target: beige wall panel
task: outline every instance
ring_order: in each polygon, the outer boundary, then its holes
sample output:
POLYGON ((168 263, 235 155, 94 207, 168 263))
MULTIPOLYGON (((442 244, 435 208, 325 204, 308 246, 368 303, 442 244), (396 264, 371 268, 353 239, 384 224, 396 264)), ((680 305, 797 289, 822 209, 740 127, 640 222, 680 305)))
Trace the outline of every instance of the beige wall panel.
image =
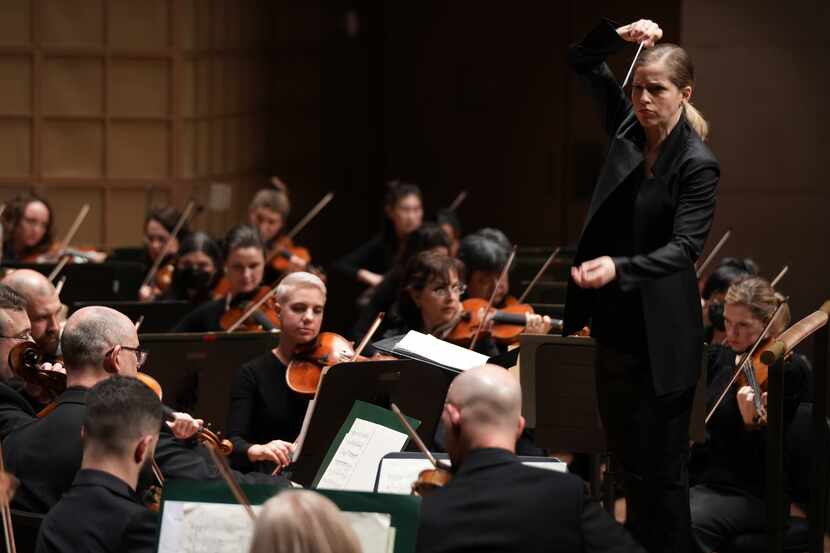
POLYGON ((45 62, 42 95, 44 112, 48 115, 101 115, 103 111, 102 90, 103 62, 100 58, 80 57, 76 58, 64 57, 47 58, 45 62))
POLYGON ((31 114, 31 58, 27 56, 2 56, 0 60, 0 114, 31 114))
POLYGON ((195 49, 197 45, 197 3, 201 0, 180 0, 181 7, 180 12, 182 17, 179 23, 181 31, 181 43, 185 51, 191 51, 195 49))
POLYGON ((6 120, 0 122, 0 176, 6 177, 27 176, 31 174, 31 120, 6 120))
POLYGON ((224 151, 225 140, 224 127, 224 121, 221 119, 214 119, 211 123, 211 174, 223 174, 226 170, 224 151))
POLYGON ((201 121, 196 124, 196 168, 198 176, 202 177, 210 174, 212 165, 211 162, 211 131, 212 125, 210 121, 201 121))
POLYGON ((196 48, 199 50, 204 50, 211 47, 212 24, 213 9, 211 0, 195 0, 196 10, 196 26, 195 30, 196 36, 196 48))
POLYGON ((225 145, 226 172, 238 172, 242 170, 241 163, 241 151, 244 146, 242 142, 243 139, 240 118, 235 117, 225 119, 224 127, 226 140, 225 145))
POLYGON ((210 95, 211 99, 210 107, 211 115, 221 115, 226 113, 225 108, 226 104, 225 99, 226 92, 225 67, 225 59, 220 57, 212 58, 210 95))
POLYGON ((42 40, 44 44, 59 45, 103 45, 103 0, 39 0, 41 18, 42 40))
POLYGON ((241 95, 241 68, 240 59, 236 57, 228 57, 224 63, 224 85, 223 104, 222 109, 224 114, 231 114, 238 113, 242 110, 241 106, 242 102, 241 95))
POLYGON ((161 122, 114 121, 111 124, 108 145, 108 166, 109 176, 116 177, 169 177, 169 125, 161 122))
POLYGON ((72 241, 71 245, 78 247, 89 246, 102 247, 104 240, 103 232, 104 206, 104 190, 99 188, 80 188, 46 187, 41 190, 51 203, 55 216, 55 240, 62 240, 84 204, 90 204, 90 211, 81 225, 72 241))
POLYGON ((147 209, 148 193, 143 189, 112 189, 110 193, 106 218, 108 233, 107 239, 109 247, 138 245, 142 243, 143 235, 142 231, 144 219, 147 209))
POLYGON ((212 87, 211 86, 211 61, 207 58, 203 58, 196 61, 196 89, 195 93, 196 101, 196 108, 198 116, 210 116, 212 87))
POLYGON ((31 41, 30 26, 31 9, 29 0, 3 0, 0 4, 0 45, 17 45, 26 44, 31 41))
POLYGON ((33 190, 27 185, 21 185, 17 186, 0 186, 0 197, 4 200, 9 200, 19 195, 23 195, 31 192, 33 190))
POLYGON ((110 47, 134 49, 160 49, 167 48, 170 44, 169 17, 169 6, 167 0, 108 0, 108 39, 110 47))
POLYGON ((44 124, 43 147, 43 175, 50 177, 102 177, 103 157, 103 123, 93 121, 56 121, 47 119, 44 124))
POLYGON ((181 84, 182 88, 182 115, 185 117, 192 117, 196 115, 196 107, 197 97, 196 90, 197 86, 196 81, 196 62, 192 59, 185 59, 182 65, 183 72, 181 84))
POLYGON ((109 95, 108 111, 111 116, 167 116, 170 111, 170 72, 168 61, 158 60, 113 59, 110 66, 108 91, 109 95))
POLYGON ((196 122, 192 120, 187 120, 183 126, 183 143, 181 151, 182 159, 182 176, 185 178, 193 178, 197 176, 197 137, 196 122))
POLYGON ((144 192, 147 198, 145 211, 142 214, 143 217, 149 209, 156 207, 163 207, 171 204, 171 192, 168 188, 155 187, 151 187, 144 192))

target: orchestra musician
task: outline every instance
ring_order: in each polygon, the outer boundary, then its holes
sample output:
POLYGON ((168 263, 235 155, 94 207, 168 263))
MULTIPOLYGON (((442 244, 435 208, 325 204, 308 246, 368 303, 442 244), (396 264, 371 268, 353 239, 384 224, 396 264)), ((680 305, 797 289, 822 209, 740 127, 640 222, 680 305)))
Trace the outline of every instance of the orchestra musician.
MULTIPOLYGON (((765 495, 766 438, 765 423, 759 419, 754 403, 754 393, 751 387, 733 383, 708 422, 708 462, 696 485, 690 490, 692 533, 697 550, 703 553, 722 551, 732 538, 745 533, 763 532, 767 522, 765 495)), ((766 280, 756 276, 746 276, 730 284, 724 298, 724 316, 726 331, 726 346, 712 345, 708 352, 707 413, 733 377, 738 357, 749 349, 759 337, 781 300, 766 280)), ((793 353, 784 362, 784 428, 788 428, 801 401, 808 401, 812 371, 806 357, 793 353)), ((769 337, 774 338, 789 325, 789 311, 786 304, 770 328, 769 337)), ((766 405, 766 391, 761 401, 766 405)), ((782 508, 782 514, 790 511, 782 508)))
MULTIPOLYGON (((178 252, 181 241, 189 235, 190 229, 186 220, 182 226, 177 235, 173 237, 173 233, 182 215, 180 211, 171 206, 152 208, 145 217, 144 230, 145 257, 144 262, 148 269, 153 266, 159 256, 165 251, 165 247, 169 241, 164 258, 159 266, 159 271, 165 271, 167 266, 172 264, 178 252)), ((142 301, 152 301, 164 292, 155 282, 140 287, 138 297, 142 301)))
POLYGON ((724 308, 723 301, 726 293, 730 285, 738 279, 748 275, 758 275, 758 265, 750 259, 729 258, 723 259, 707 278, 704 283, 701 292, 705 341, 711 344, 720 344, 725 338, 724 308))
POLYGON ((439 225, 446 235, 450 244, 450 250, 449 254, 453 257, 458 257, 461 238, 462 238, 462 229, 461 222, 455 211, 446 208, 437 211, 435 218, 435 222, 439 225))
POLYGON ((524 427, 524 419, 521 415, 522 394, 518 381, 504 368, 493 365, 485 365, 462 372, 450 385, 441 416, 446 446, 452 465, 452 477, 447 484, 432 491, 422 499, 417 551, 421 553, 437 553, 461 551, 520 551, 524 553, 557 551, 565 553, 602 552, 642 552, 642 548, 588 495, 583 481, 572 475, 523 465, 516 456, 514 446, 524 427))
POLYGON ((36 271, 28 269, 19 269, 6 276, 1 282, 15 290, 25 299, 27 312, 31 326, 31 335, 45 356, 49 361, 54 361, 59 357, 60 339, 63 322, 63 309, 58 292, 53 284, 43 275, 36 271))
POLYGON ((265 258, 262 242, 256 229, 249 225, 237 225, 228 232, 224 241, 224 273, 230 289, 225 296, 202 304, 182 319, 174 328, 174 332, 204 332, 224 330, 220 323, 223 314, 232 307, 248 301, 259 291, 263 276, 265 258))
POLYGON ((694 266, 712 225, 720 164, 704 143, 708 124, 690 102, 694 84, 694 71, 687 52, 673 44, 656 44, 663 32, 653 21, 643 20, 617 28, 605 19, 568 53, 569 63, 591 92, 611 142, 596 185, 571 272, 566 298, 563 335, 574 334, 590 321, 592 336, 597 340, 596 367, 599 406, 609 448, 622 466, 627 502, 627 526, 650 553, 688 551, 690 544, 688 477, 689 420, 703 353, 702 315, 694 266), (645 45, 633 68, 630 98, 618 84, 604 60, 607 56, 623 49, 629 41, 645 45))
POLYGON ((386 219, 383 231, 362 246, 338 260, 333 265, 334 270, 349 278, 374 288, 379 285, 384 275, 391 269, 396 257, 402 249, 407 236, 422 224, 423 216, 422 194, 420 188, 414 183, 403 181, 392 181, 387 184, 387 190, 384 201, 384 211, 386 219))
POLYGON ((242 470, 254 469, 270 473, 277 466, 283 467, 289 464, 294 447, 293 443, 299 433, 310 399, 289 389, 286 379, 286 371, 297 349, 316 340, 323 320, 327 292, 325 284, 315 275, 304 272, 295 272, 284 277, 275 292, 281 331, 279 346, 244 364, 235 371, 231 391, 231 402, 227 433, 235 448, 231 459, 234 466, 242 470))
POLYGON ((163 300, 181 300, 190 302, 192 306, 196 307, 213 299, 212 292, 219 276, 222 265, 222 254, 220 248, 209 235, 200 231, 191 233, 183 239, 179 248, 170 285, 167 289, 158 299, 163 300))
POLYGON ((39 257, 46 254, 53 248, 53 229, 54 221, 52 208, 46 199, 32 194, 16 196, 7 205, 3 213, 3 228, 4 232, 3 259, 7 261, 36 262, 39 257))
MULTIPOLYGON (((273 186, 259 190, 250 202, 248 211, 250 224, 256 228, 263 243, 267 259, 274 257, 280 248, 290 248, 294 244, 286 240, 285 232, 291 206, 287 187, 279 178, 275 177, 271 180, 273 186)), ((291 252, 286 272, 305 270, 307 262, 291 252)), ((267 264, 263 281, 267 284, 276 283, 283 274, 271 265, 267 264)))
POLYGON ((35 553, 61 553, 71 551, 119 551, 133 553, 154 552, 159 520, 157 514, 141 504, 136 495, 140 474, 153 458, 162 421, 162 405, 153 391, 137 379, 117 376, 99 382, 88 391, 86 412, 81 430, 83 438, 83 451, 81 465, 69 489, 48 513, 40 528, 35 553))
POLYGON ((38 410, 43 406, 37 397, 40 396, 40 390, 34 389, 13 373, 9 365, 9 351, 23 341, 32 341, 30 324, 26 309, 26 301, 19 293, 4 284, 0 284, 0 440, 4 440, 12 430, 34 419, 38 410))

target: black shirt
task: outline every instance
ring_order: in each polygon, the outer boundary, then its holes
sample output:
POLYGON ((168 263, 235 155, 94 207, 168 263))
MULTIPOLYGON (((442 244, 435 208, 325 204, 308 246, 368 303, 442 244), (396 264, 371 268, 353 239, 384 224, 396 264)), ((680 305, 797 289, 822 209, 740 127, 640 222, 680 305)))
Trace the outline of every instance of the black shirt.
POLYGON ((0 382, 0 440, 4 439, 16 428, 36 418, 35 408, 32 403, 24 394, 22 383, 23 382, 16 378, 5 382, 0 382))
POLYGON ((286 367, 271 350, 244 364, 236 370, 232 384, 230 412, 227 428, 227 433, 234 446, 233 465, 241 470, 255 469, 269 473, 275 468, 273 463, 267 462, 252 463, 248 460, 247 451, 253 444, 265 444, 276 439, 292 442, 297 438, 310 400, 298 394, 289 388, 286 381, 286 367))
POLYGON ((159 522, 157 514, 143 506, 127 483, 108 473, 99 470, 83 469, 77 473, 70 489, 50 511, 41 525, 35 553, 72 553, 82 551, 86 553, 135 553, 155 551, 155 538, 159 522))
POLYGON ((359 269, 365 269, 381 275, 386 274, 391 268, 398 251, 398 240, 390 233, 379 233, 362 246, 334 262, 333 268, 336 272, 355 280, 359 269))
POLYGON ((210 332, 223 330, 220 324, 221 317, 226 312, 226 298, 220 298, 220 299, 207 302, 197 307, 187 315, 173 328, 173 332, 210 332))
MULTIPOLYGON (((736 382, 727 393, 707 425, 708 435, 708 465, 699 479, 700 483, 750 494, 760 499, 764 499, 766 447, 766 426, 750 430, 743 423, 736 396, 739 386, 736 382)), ((809 363, 803 355, 795 354, 784 365, 784 423, 786 429, 792 421, 799 403, 809 397, 811 370, 809 363)), ((736 354, 732 349, 722 346, 710 346, 708 354, 707 412, 718 398, 731 378, 736 367, 736 354)))

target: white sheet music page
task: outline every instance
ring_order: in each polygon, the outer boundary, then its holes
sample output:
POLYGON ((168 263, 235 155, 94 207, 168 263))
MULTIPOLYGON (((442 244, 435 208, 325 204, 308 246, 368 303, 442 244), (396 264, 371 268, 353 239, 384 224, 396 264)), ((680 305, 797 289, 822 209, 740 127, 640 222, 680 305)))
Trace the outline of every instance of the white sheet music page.
POLYGON ((488 357, 473 351, 455 345, 432 336, 414 331, 409 331, 401 341, 395 346, 394 351, 417 356, 460 370, 464 370, 483 365, 488 361, 488 357))
POLYGON ((358 538, 360 542, 362 553, 387 553, 390 539, 390 534, 393 529, 391 526, 391 515, 387 513, 353 512, 344 512, 345 516, 358 538))
POLYGON ((382 457, 388 453, 401 451, 407 439, 407 435, 363 419, 356 418, 326 469, 317 486, 322 489, 335 489, 353 491, 373 491, 378 466, 382 457))

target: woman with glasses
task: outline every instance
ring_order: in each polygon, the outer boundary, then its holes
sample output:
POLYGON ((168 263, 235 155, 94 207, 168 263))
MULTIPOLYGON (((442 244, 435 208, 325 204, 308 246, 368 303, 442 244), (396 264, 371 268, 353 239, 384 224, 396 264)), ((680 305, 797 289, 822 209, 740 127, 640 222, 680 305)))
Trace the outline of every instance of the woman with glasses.
POLYGON ((4 233, 2 258, 7 261, 34 262, 40 256, 50 251, 53 243, 53 216, 51 207, 45 199, 34 195, 25 194, 15 197, 6 207, 3 213, 3 229, 4 233))

